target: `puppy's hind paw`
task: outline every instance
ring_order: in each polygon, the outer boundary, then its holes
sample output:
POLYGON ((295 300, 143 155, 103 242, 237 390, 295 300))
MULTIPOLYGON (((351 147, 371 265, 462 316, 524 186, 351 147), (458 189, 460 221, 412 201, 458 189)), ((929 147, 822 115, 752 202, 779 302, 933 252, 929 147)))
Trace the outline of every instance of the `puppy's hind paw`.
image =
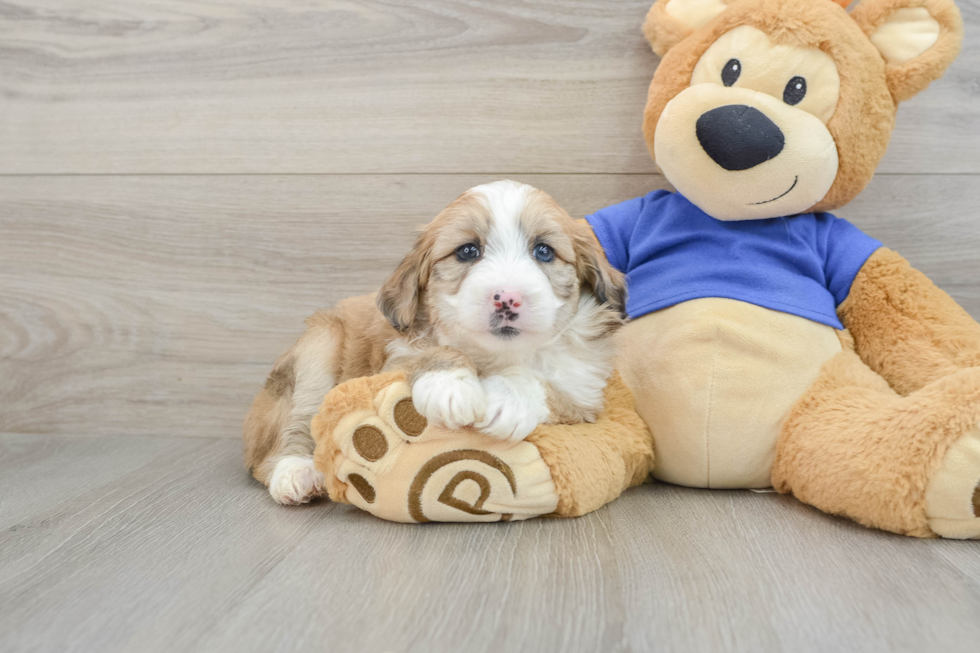
POLYGON ((283 505, 298 505, 307 503, 324 492, 324 475, 315 468, 312 457, 298 456, 287 456, 278 461, 275 467, 269 483, 269 493, 276 502, 283 505))

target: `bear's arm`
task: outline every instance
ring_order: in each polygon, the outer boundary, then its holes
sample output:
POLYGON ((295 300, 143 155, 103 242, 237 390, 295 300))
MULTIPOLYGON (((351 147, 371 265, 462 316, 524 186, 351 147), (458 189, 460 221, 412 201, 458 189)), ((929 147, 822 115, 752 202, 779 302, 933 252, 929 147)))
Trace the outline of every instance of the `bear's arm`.
POLYGON ((898 254, 886 248, 880 248, 864 263, 854 280, 847 297, 838 308, 839 317, 854 339, 856 351, 868 366, 883 377, 898 392, 906 396, 931 382, 967 367, 980 366, 980 325, 946 293, 939 288, 898 254))

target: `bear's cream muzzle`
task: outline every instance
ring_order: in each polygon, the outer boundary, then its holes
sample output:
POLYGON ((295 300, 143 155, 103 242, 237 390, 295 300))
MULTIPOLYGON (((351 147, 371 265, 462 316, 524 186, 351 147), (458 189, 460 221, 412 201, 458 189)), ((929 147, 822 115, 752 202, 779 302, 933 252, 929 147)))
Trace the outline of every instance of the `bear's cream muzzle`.
POLYGON ((663 173, 679 192, 711 216, 721 220, 748 220, 787 216, 805 212, 819 202, 832 187, 838 171, 837 147, 827 127, 814 115, 790 106, 765 93, 711 83, 701 83, 685 89, 666 105, 657 125, 655 137, 655 158, 663 173))

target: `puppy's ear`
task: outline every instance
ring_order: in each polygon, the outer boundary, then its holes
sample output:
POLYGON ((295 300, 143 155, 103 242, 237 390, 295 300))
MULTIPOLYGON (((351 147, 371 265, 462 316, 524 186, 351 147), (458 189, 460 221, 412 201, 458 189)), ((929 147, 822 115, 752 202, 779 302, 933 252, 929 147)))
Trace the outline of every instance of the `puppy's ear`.
POLYGON ((598 302, 604 304, 624 318, 626 317, 627 290, 624 275, 619 271, 610 265, 599 243, 587 222, 583 220, 576 220, 576 234, 573 239, 576 253, 576 267, 580 283, 590 289, 598 302))
POLYGON ((431 242, 424 232, 419 235, 413 248, 384 283, 377 295, 376 304, 379 309, 394 328, 403 333, 409 332, 419 321, 419 313, 421 302, 421 296, 428 281, 430 265, 430 254, 431 242))
POLYGON ((727 7, 731 0, 657 0, 648 13, 642 31, 656 54, 662 57, 673 47, 696 30, 722 13, 727 7))
POLYGON ((960 51, 963 35, 962 17, 952 0, 863 0, 851 15, 881 54, 886 64, 887 85, 896 103, 909 99, 924 89, 933 81, 941 77, 960 51))

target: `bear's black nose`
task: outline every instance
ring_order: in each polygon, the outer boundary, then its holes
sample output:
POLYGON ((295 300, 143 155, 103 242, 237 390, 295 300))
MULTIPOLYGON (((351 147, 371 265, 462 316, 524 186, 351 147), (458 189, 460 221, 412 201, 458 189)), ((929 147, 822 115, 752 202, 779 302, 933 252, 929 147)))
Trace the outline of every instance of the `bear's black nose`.
POLYGON ((696 124, 697 137, 704 151, 716 162, 725 169, 731 171, 740 171, 752 168, 779 155, 785 144, 784 135, 778 126, 757 109, 744 105, 728 105, 713 109, 701 115, 696 124))

